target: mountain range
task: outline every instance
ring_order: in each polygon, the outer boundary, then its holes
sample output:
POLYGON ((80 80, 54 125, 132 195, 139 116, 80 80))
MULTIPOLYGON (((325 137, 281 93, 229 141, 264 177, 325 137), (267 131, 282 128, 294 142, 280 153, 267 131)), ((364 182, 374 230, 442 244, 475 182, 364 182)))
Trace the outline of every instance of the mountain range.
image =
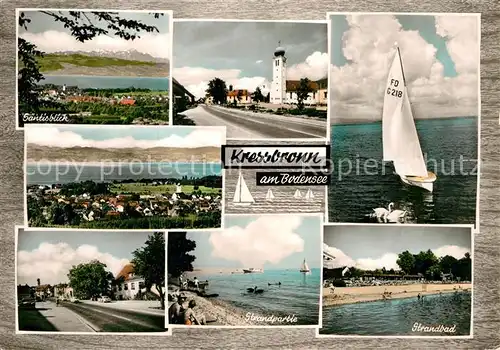
POLYGON ((92 51, 67 51, 53 52, 53 54, 62 55, 73 55, 77 54, 86 56, 103 57, 108 57, 122 59, 127 60, 147 62, 162 63, 169 63, 169 60, 167 58, 163 58, 155 57, 149 54, 137 51, 138 50, 132 49, 119 51, 107 50, 103 50, 100 49, 92 51))
POLYGON ((220 147, 214 147, 181 148, 169 147, 135 148, 108 148, 86 147, 59 147, 45 146, 29 143, 26 150, 28 162, 50 161, 48 162, 76 162, 80 163, 113 162, 135 162, 139 161, 146 162, 220 162, 220 147))

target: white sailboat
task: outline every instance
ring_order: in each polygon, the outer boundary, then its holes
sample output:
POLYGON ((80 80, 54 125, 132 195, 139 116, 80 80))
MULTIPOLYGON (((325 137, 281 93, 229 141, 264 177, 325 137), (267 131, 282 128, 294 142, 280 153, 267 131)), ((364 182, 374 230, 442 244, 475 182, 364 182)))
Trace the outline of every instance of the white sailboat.
POLYGON ((311 189, 308 189, 308 190, 305 196, 305 199, 310 201, 314 199, 314 195, 311 189))
POLYGON ((254 203, 256 203, 246 184, 241 172, 240 171, 235 191, 233 200, 233 204, 239 206, 248 206, 254 203))
POLYGON ((293 197, 297 199, 300 198, 302 198, 302 195, 299 189, 298 188, 295 192, 293 197))
POLYGON ((433 184, 437 177, 434 173, 428 171, 426 165, 421 148, 412 112, 405 80, 402 60, 399 48, 398 46, 388 75, 386 87, 384 91, 385 96, 384 101, 382 122, 383 128, 383 157, 384 161, 392 161, 396 172, 403 182, 409 185, 419 187, 431 192, 433 191, 433 184))
POLYGON ((309 268, 307 263, 305 259, 304 258, 303 263, 300 269, 300 272, 303 273, 307 274, 311 272, 310 268, 309 268))
POLYGON ((266 195, 266 200, 269 201, 273 201, 273 200, 275 197, 271 189, 269 189, 266 195))

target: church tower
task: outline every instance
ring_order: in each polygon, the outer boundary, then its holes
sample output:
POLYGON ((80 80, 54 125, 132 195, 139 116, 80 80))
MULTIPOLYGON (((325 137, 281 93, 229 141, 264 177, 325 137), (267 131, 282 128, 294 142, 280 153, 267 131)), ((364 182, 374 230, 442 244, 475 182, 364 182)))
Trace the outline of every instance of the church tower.
POLYGON ((273 73, 270 95, 270 103, 275 104, 282 104, 286 102, 286 64, 285 49, 279 45, 274 52, 273 63, 273 73))

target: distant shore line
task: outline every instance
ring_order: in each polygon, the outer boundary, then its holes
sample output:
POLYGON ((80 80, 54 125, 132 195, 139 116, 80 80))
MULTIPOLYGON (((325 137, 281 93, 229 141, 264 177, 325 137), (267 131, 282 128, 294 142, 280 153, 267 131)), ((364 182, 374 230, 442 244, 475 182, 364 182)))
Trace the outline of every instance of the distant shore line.
POLYGON ((425 284, 403 285, 376 286, 358 287, 339 287, 332 289, 329 287, 323 287, 323 307, 331 307, 343 305, 370 302, 384 300, 412 298, 419 296, 436 295, 436 294, 468 291, 472 291, 472 284, 468 283, 457 283, 453 284, 425 284), (386 292, 391 294, 384 294, 386 292))
POLYGON ((120 165, 125 166, 132 164, 138 164, 173 165, 184 165, 188 164, 197 165, 222 165, 221 161, 173 161, 169 162, 165 161, 154 161, 156 162, 141 161, 115 162, 117 161, 103 162, 87 162, 65 161, 50 161, 48 162, 36 161, 34 162, 28 162, 26 166, 33 166, 48 165, 46 166, 55 165, 70 165, 93 166, 99 166, 103 165, 116 166, 120 165))

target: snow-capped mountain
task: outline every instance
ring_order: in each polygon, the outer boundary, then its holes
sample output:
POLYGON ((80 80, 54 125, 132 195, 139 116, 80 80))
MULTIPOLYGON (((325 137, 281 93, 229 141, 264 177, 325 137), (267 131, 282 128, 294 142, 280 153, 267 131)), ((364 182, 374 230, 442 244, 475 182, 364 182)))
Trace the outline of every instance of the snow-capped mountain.
POLYGON ((78 54, 89 56, 109 57, 129 60, 133 60, 146 62, 165 63, 169 63, 169 60, 165 58, 153 57, 152 55, 145 53, 132 49, 121 51, 116 51, 99 49, 92 51, 69 51, 53 52, 56 54, 61 54, 65 55, 78 54))

